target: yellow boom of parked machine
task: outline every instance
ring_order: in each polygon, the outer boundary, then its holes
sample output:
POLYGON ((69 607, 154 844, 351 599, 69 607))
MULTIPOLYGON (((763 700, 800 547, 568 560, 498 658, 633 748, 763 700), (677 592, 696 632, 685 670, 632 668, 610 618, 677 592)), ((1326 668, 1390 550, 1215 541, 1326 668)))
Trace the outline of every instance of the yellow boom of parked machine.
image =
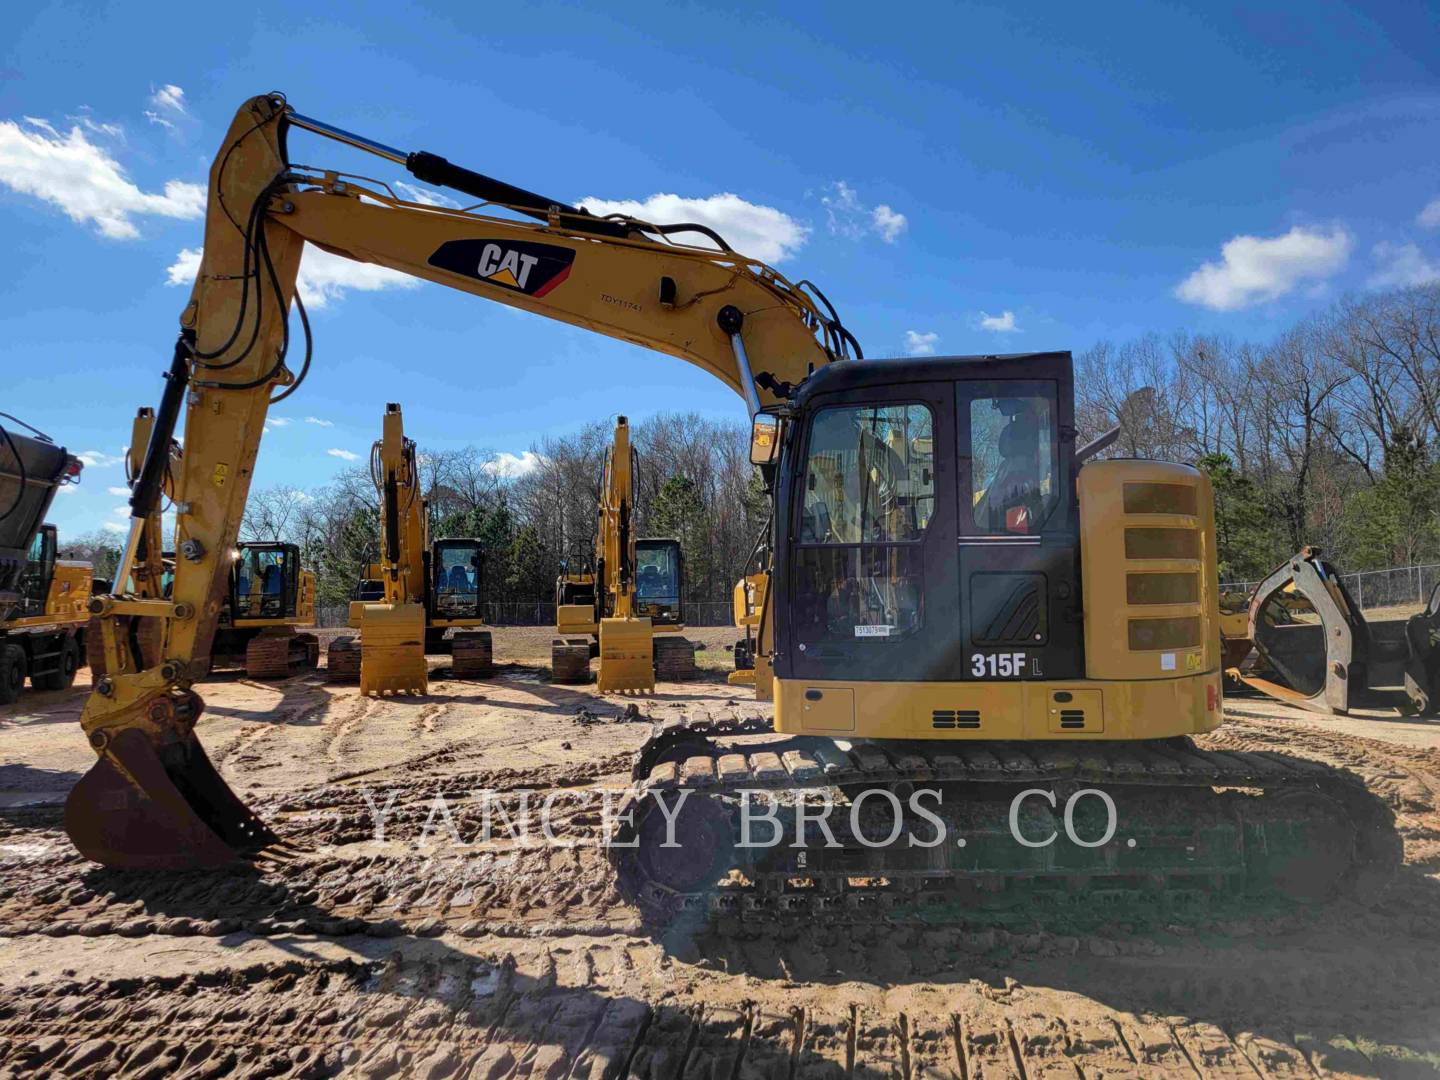
MULTIPOLYGON (((420 153, 407 154, 296 113, 276 94, 243 105, 211 169, 204 251, 132 507, 139 524, 158 496, 164 453, 185 404, 185 456, 175 487, 179 549, 173 597, 163 601, 108 598, 105 622, 155 618, 163 628, 159 662, 119 674, 87 701, 81 725, 100 758, 67 801, 66 829, 84 855, 115 866, 225 863, 279 842, 216 776, 193 733, 201 703, 191 688, 214 624, 268 406, 296 389, 285 359, 296 277, 306 243, 667 353, 713 373, 745 398, 753 423, 751 455, 773 500, 772 554, 760 644, 774 670, 773 741, 762 746, 727 743, 753 727, 731 719, 666 723, 644 747, 611 854, 621 889, 651 912, 682 910, 724 883, 719 901, 823 911, 854 890, 932 891, 976 902, 1010 888, 1204 890, 1224 881, 1309 898, 1376 881, 1399 862, 1385 808, 1332 770, 1276 754, 1208 753, 1188 739, 1221 724, 1215 535, 1210 484, 1200 471, 1172 463, 1097 458, 1105 440, 1077 446, 1071 355, 1062 352, 867 362, 823 294, 735 251, 706 226, 596 216, 420 153), (299 128, 403 164, 419 181, 463 192, 480 205, 467 211, 398 200, 385 185, 293 164, 285 147, 299 128), (809 794, 852 802, 854 826, 832 844, 738 845, 744 800, 758 789, 810 806, 809 794), (913 806, 921 787, 952 798, 896 825, 913 843, 875 844, 858 805, 867 790, 913 806), (682 806, 648 797, 675 787, 697 788, 682 806), (1086 845, 1037 843, 1059 832, 1063 824, 1086 845), (948 844, 934 840, 935 820, 950 826, 948 844), (675 242, 685 234, 704 234, 706 246, 675 242)), ((398 582, 386 588, 400 680, 413 680, 422 618, 398 582)), ((140 528, 133 524, 120 579, 134 561, 140 528)), ((782 830, 815 833, 800 813, 782 830)))
POLYGON ((372 447, 371 471, 380 501, 380 562, 370 566, 351 603, 348 624, 360 630, 358 648, 353 638, 337 638, 327 652, 327 666, 333 678, 354 675, 358 666, 361 694, 426 693, 428 688, 427 652, 447 649, 453 653, 453 673, 461 677, 490 675, 491 645, 489 632, 472 629, 483 624, 481 612, 481 547, 477 539, 457 538, 430 542, 428 506, 422 488, 416 443, 405 436, 401 406, 390 402, 383 417, 382 436, 372 447), (445 640, 446 630, 454 630, 454 639, 445 640))
POLYGON ((657 634, 677 635, 682 629, 683 554, 677 539, 637 537, 635 521, 636 460, 627 417, 619 416, 605 460, 599 499, 593 564, 579 572, 563 571, 557 582, 557 635, 552 647, 552 669, 558 681, 581 681, 588 676, 588 659, 593 652, 599 659, 598 687, 601 692, 653 691, 658 667, 666 678, 684 678, 693 673, 693 647, 680 636, 657 638, 657 634), (680 657, 689 657, 688 667, 680 657))
MULTIPOLYGON (((250 678, 280 678, 316 668, 319 655, 318 638, 299 629, 314 626, 316 587, 314 573, 302 568, 299 546, 281 541, 239 541, 233 549, 227 589, 211 645, 207 670, 239 668, 250 678)), ((115 592, 138 598, 165 598, 173 586, 175 553, 162 551, 162 522, 158 504, 146 519, 139 554, 126 582, 116 582, 115 592)), ((132 479, 138 476, 156 419, 153 408, 141 407, 134 418, 126 471, 132 479)), ((101 675, 111 672, 101 634, 91 632, 88 643, 92 674, 101 675)), ((182 449, 173 442, 168 451, 166 491, 171 491, 173 471, 184 455, 182 449)), ((142 650, 153 646, 158 626, 152 621, 137 624, 142 650)))

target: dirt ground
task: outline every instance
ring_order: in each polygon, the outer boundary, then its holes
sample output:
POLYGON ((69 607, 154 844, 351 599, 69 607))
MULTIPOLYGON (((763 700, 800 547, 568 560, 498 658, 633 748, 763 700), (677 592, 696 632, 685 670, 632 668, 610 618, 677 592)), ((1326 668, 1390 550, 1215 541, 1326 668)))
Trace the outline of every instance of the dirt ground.
MULTIPOLYGON (((223 776, 301 854, 253 871, 140 874, 102 870, 75 855, 60 827, 63 797, 94 759, 76 724, 89 681, 66 692, 27 695, 0 716, 0 1075, 475 1077, 483 1080, 633 1077, 804 1080, 845 1076, 921 1078, 1424 1076, 1440 1069, 1440 724, 1414 720, 1320 720, 1248 698, 1227 703, 1228 724, 1203 744, 1224 749, 1279 749, 1352 769, 1395 810, 1407 855, 1401 880, 1370 909, 1344 901, 1185 924, 1101 918, 1083 930, 980 915, 931 925, 867 919, 784 924, 738 919, 651 929, 617 893, 604 855, 593 846, 600 816, 574 795, 623 784, 648 725, 626 717, 625 701, 547 682, 548 630, 502 630, 495 633, 496 678, 472 683, 448 678, 447 657, 432 657, 432 692, 423 699, 364 700, 353 684, 327 684, 322 672, 268 684, 225 675, 199 688, 208 706, 197 731, 223 776), (557 833, 575 847, 460 846, 421 840, 438 795, 455 809, 461 835, 475 833, 473 791, 558 793, 557 833), (390 807, 383 838, 375 837, 370 804, 390 807)), ((732 630, 691 631, 705 642, 702 679, 633 700, 644 717, 754 715, 767 708, 723 683, 732 630)))

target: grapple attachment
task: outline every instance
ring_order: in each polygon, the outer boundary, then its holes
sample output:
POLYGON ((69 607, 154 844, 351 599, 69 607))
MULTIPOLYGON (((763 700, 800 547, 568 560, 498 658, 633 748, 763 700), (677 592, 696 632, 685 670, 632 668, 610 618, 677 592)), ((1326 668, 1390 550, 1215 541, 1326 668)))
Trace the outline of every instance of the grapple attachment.
POLYGON ((425 694, 428 689, 425 649, 425 609, 420 603, 366 604, 361 621, 361 655, 360 688, 362 694, 410 693, 425 694))
POLYGON ((1333 565, 1321 557, 1319 549, 1305 548, 1271 573, 1254 591, 1249 608, 1248 634, 1260 661, 1259 669, 1248 673, 1236 668, 1230 672, 1247 686, 1289 704, 1315 712, 1343 715, 1354 709, 1395 709, 1401 712, 1432 716, 1440 705, 1440 601, 1434 593, 1426 610, 1407 619, 1367 620, 1333 565))
POLYGON ((648 692, 654 689, 653 629, 650 618, 609 618, 601 620, 599 634, 599 671, 596 688, 602 693, 615 692, 648 692))
POLYGON ((153 695, 90 734, 100 759, 72 789, 65 804, 64 821, 67 834, 83 856, 108 867, 159 870, 217 867, 243 860, 281 841, 232 791, 212 765, 192 730, 204 704, 191 690, 176 690, 153 695))

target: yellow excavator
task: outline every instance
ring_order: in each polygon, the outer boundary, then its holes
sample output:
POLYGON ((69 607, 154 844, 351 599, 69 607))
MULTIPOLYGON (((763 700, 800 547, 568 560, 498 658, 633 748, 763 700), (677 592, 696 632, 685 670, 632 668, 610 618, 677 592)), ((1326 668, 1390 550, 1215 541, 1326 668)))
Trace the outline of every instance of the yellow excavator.
POLYGON ((280 678, 317 668, 319 656, 318 637, 298 629, 314 626, 316 587, 314 573, 302 567, 299 546, 281 541, 241 541, 234 550, 230 592, 222 612, 211 651, 212 668, 240 668, 250 678, 280 678))
POLYGON ((669 680, 694 676, 694 647, 682 637, 683 554, 677 539, 636 537, 635 522, 636 460, 627 417, 619 416, 604 464, 599 500, 593 564, 579 571, 563 570, 557 581, 557 636, 552 645, 552 674, 560 682, 587 682, 589 658, 599 656, 598 689, 602 692, 652 692, 658 670, 669 680))
MULTIPOLYGON (((239 669, 250 678, 280 678, 317 668, 319 653, 318 638, 299 629, 314 626, 316 589, 314 573, 302 568, 299 546, 279 541, 239 541, 232 551, 228 587, 211 644, 207 670, 239 669)), ((161 508, 158 503, 146 520, 141 549, 147 554, 138 560, 128 583, 118 591, 155 598, 167 597, 173 585, 175 553, 163 551, 161 508)), ((132 483, 139 474, 155 422, 154 409, 141 406, 132 423, 132 435, 126 459, 127 476, 132 483)), ((92 676, 110 671, 97 616, 91 616, 87 644, 92 676)), ((173 490, 173 471, 184 452, 173 439, 167 453, 166 494, 173 490)), ((137 633, 153 638, 159 627, 154 622, 137 624, 137 633)))
POLYGON ((371 566, 350 605, 348 624, 359 629, 361 639, 338 637, 327 650, 327 667, 332 678, 359 674, 362 695, 428 692, 427 652, 449 649, 455 677, 484 677, 492 673, 491 632, 472 629, 483 624, 481 609, 482 550, 478 540, 457 538, 430 542, 427 502, 423 493, 416 443, 405 436, 401 405, 389 403, 383 416, 382 437, 372 447, 371 471, 380 499, 380 562, 371 566))
POLYGON ((712 373, 742 396, 752 417, 751 455, 773 499, 772 563, 757 648, 773 665, 774 721, 678 720, 658 727, 635 762, 636 783, 609 851, 623 892, 657 915, 711 902, 772 910, 822 911, 881 890, 979 900, 1008 889, 1201 891, 1223 884, 1311 899, 1379 882, 1398 865, 1400 848, 1386 808, 1349 776, 1287 755, 1207 751, 1189 739, 1221 725, 1218 612, 1212 491, 1204 474, 1180 464, 1095 457, 1119 432, 1078 447, 1069 353, 867 361, 822 292, 732 250, 707 227, 596 215, 418 152, 409 154, 296 112, 280 95, 252 98, 238 111, 211 169, 203 254, 140 477, 119 582, 126 580, 183 405, 185 454, 175 487, 179 546, 172 598, 103 597, 105 645, 120 647, 136 619, 161 625, 161 658, 115 674, 89 698, 80 722, 99 758, 68 798, 65 829, 84 856, 115 867, 225 864, 281 842, 219 779, 194 733, 202 705, 192 686, 212 634, 267 409, 295 392, 310 364, 310 335, 294 285, 306 243, 670 354, 712 373), (463 210, 404 201, 379 182, 292 163, 286 143, 299 130, 336 140, 405 167, 419 182, 451 189, 483 204, 463 210), (808 808, 812 795, 850 803, 834 844, 793 845, 816 832, 809 814, 786 815, 781 844, 741 845, 747 800, 758 790, 808 808), (908 803, 930 788, 949 801, 895 823, 905 841, 877 842, 869 821, 879 806, 908 803), (305 334, 304 358, 291 373, 289 313, 293 303, 305 334), (770 742, 733 744, 752 729, 770 742), (936 846, 934 820, 953 828, 936 846), (1054 844, 1062 828, 1084 843, 1054 844))
POLYGON ((57 490, 63 485, 79 481, 83 464, 46 435, 5 414, 0 414, 0 705, 10 705, 19 698, 27 678, 35 690, 60 690, 72 685, 79 667, 84 664, 88 606, 94 572, 90 562, 57 557, 58 534, 55 525, 42 523, 57 490), (28 428, 30 435, 6 427, 3 420, 28 428))

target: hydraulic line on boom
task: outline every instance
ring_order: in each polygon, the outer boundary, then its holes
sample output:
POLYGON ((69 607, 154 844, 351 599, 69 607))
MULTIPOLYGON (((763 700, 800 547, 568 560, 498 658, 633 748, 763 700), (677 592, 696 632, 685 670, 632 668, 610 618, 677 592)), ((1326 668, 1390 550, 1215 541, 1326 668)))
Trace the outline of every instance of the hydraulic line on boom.
MULTIPOLYGON (((276 93, 251 99, 239 110, 211 167, 203 255, 130 502, 132 518, 114 593, 96 604, 107 652, 125 651, 88 700, 81 725, 99 759, 67 800, 67 830, 85 855, 112 866, 212 865, 251 855, 278 840, 219 779, 193 732, 204 703, 190 687, 205 675, 267 409, 297 389, 310 365, 310 329, 294 285, 306 243, 673 355, 709 371, 754 404, 778 404, 780 397, 756 390, 747 353, 765 356, 769 374, 796 383, 807 371, 855 352, 853 339, 813 289, 733 251, 704 226, 656 224, 619 216, 600 217, 418 152, 407 154, 298 114, 276 93), (291 163, 286 144, 295 129, 305 129, 404 164, 417 179, 468 193, 484 205, 465 211, 406 202, 384 185, 291 163), (173 476, 177 536, 174 585, 168 598, 124 592, 168 473, 173 476), (125 630, 132 619, 159 627, 158 656, 145 656, 125 630), (306 352, 296 373, 288 366, 291 304, 298 313, 306 352), (172 471, 169 452, 183 412, 185 452, 172 471), (671 238, 696 234, 715 247, 688 246, 671 238)), ((404 602, 387 592, 389 606, 403 626, 392 645, 410 653, 403 672, 384 675, 416 686, 413 642, 421 628, 404 602)))

